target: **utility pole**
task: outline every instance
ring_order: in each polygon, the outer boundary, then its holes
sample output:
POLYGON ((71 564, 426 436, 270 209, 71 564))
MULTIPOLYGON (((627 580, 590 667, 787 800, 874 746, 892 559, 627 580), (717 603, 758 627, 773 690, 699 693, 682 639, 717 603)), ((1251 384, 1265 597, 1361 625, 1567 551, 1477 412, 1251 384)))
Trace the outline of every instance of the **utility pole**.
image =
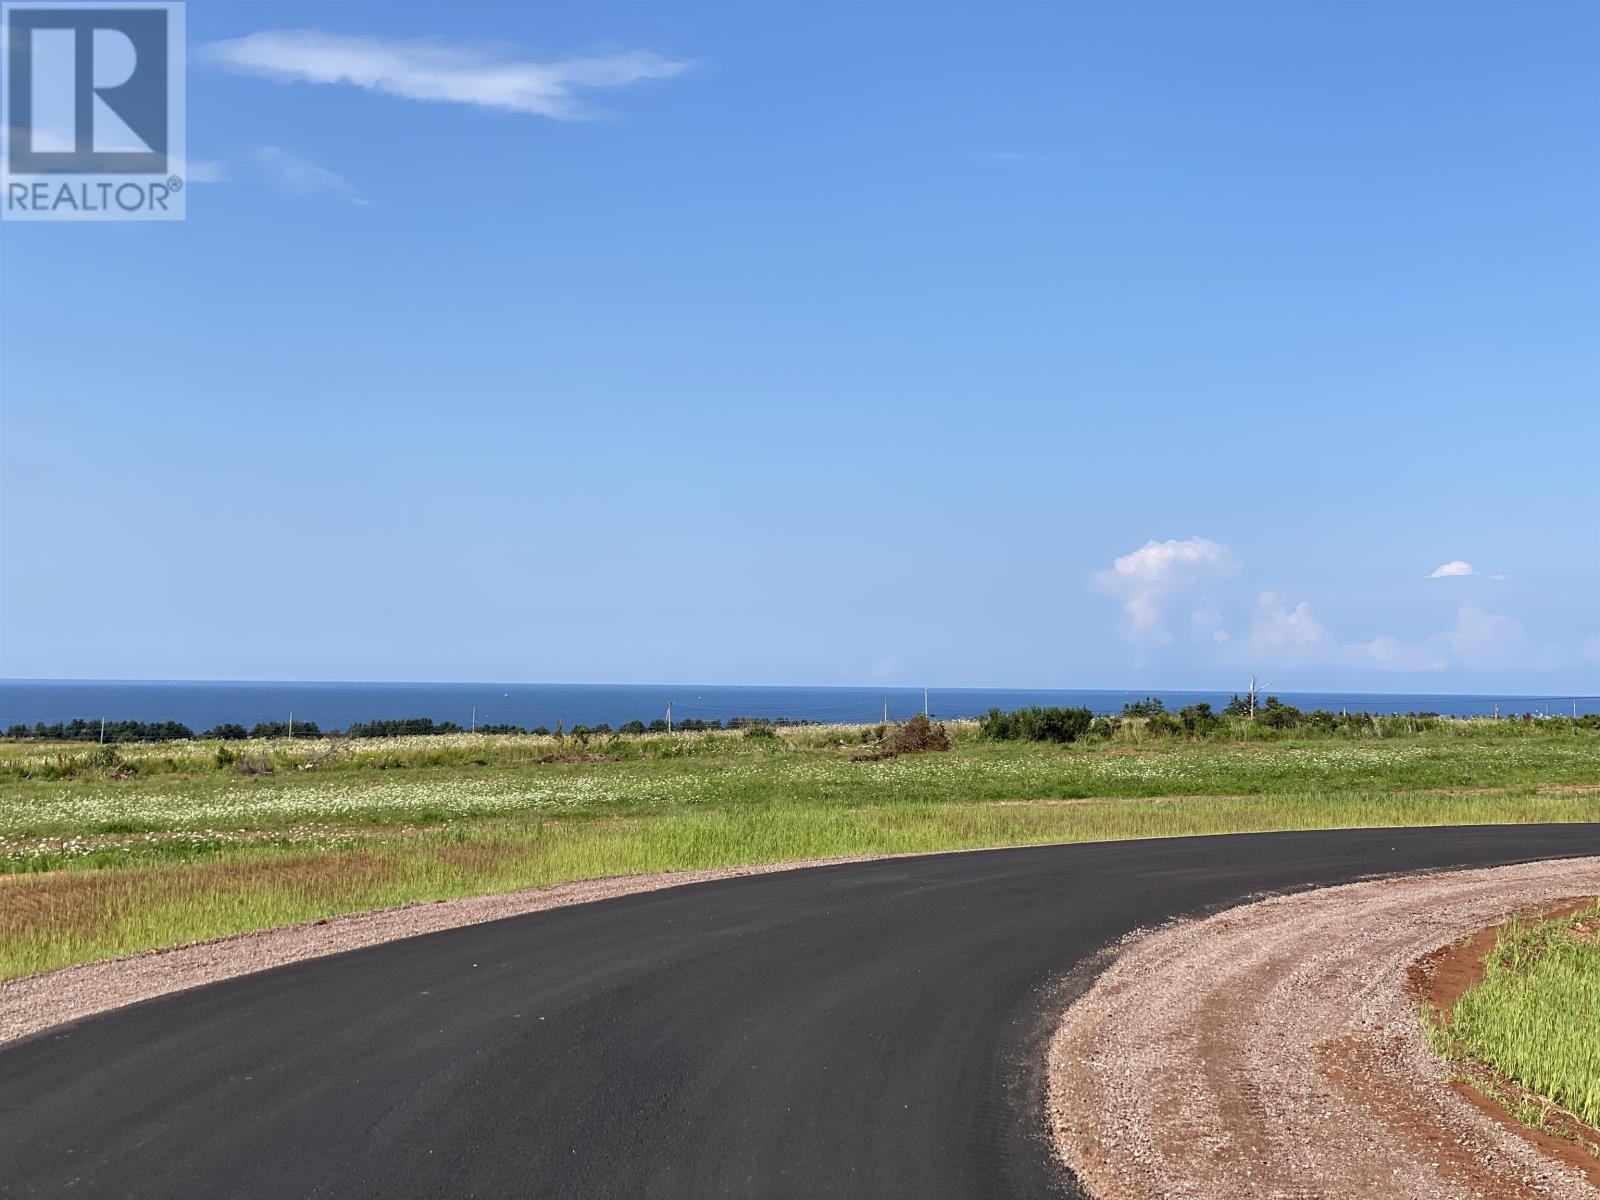
POLYGON ((929 716, 928 688, 924 688, 924 709, 923 714, 925 717, 929 716))
POLYGON ((100 720, 100 725, 99 742, 103 745, 105 741, 105 719, 103 716, 100 720))
POLYGON ((882 723, 887 725, 889 721, 889 700, 886 695, 883 700, 883 710, 882 723))
POLYGON ((476 710, 474 705, 471 710, 471 732, 475 734, 476 722, 476 710))
POLYGON ((673 702, 669 700, 667 704, 666 711, 667 732, 672 732, 673 722, 673 702))
POLYGON ((288 717, 287 735, 288 739, 292 741, 294 735, 293 731, 294 723, 292 710, 290 710, 288 717))

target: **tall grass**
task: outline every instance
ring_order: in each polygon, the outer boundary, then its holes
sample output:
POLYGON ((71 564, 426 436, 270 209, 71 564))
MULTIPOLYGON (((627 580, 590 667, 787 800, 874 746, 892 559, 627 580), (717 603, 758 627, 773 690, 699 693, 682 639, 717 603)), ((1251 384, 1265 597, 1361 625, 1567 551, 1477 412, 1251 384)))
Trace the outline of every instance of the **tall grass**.
POLYGON ((1154 836, 1341 827, 1600 820, 1600 731, 1557 724, 1396 719, 1365 737, 1294 738, 1274 729, 1248 740, 1152 738, 1137 720, 1121 722, 1108 740, 1068 745, 983 741, 974 722, 951 725, 951 750, 865 762, 885 731, 873 726, 786 728, 767 738, 722 731, 591 739, 469 734, 337 742, 196 742, 98 747, 0 746, 0 978, 138 950, 416 900, 445 899, 598 876, 848 855, 1154 836))
POLYGON ((678 811, 642 818, 596 821, 515 820, 466 824, 311 854, 268 848, 235 848, 205 862, 12 876, 0 883, 0 978, 19 976, 139 950, 414 901, 437 900, 613 875, 838 856, 1213 833, 1349 827, 1595 819, 1596 803, 1588 797, 1481 794, 1452 796, 1366 793, 1002 803, 907 802, 888 805, 796 805, 726 810, 678 811))
POLYGON ((1456 1002, 1448 1033, 1464 1053, 1572 1113, 1587 1124, 1600 1127, 1600 904, 1575 916, 1512 927, 1504 933, 1486 960, 1486 978, 1456 1002))

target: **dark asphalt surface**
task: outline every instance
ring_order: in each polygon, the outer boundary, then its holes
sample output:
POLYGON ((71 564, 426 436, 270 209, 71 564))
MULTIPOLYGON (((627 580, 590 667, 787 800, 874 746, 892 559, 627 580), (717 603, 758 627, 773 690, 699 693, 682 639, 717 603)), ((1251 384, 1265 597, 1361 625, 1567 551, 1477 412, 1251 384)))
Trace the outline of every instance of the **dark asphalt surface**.
POLYGON ((1229 905, 1257 892, 1342 882, 1376 874, 1600 853, 1600 824, 1240 836, 1037 848, 903 859, 724 881, 513 918, 298 964, 134 1006, 0 1049, 0 1193, 7 1196, 324 1197, 965 1197, 989 1199, 1076 1194, 1054 1162, 1043 1121, 1044 1051, 1060 1007, 1092 980, 1097 952, 1132 928, 1229 905))

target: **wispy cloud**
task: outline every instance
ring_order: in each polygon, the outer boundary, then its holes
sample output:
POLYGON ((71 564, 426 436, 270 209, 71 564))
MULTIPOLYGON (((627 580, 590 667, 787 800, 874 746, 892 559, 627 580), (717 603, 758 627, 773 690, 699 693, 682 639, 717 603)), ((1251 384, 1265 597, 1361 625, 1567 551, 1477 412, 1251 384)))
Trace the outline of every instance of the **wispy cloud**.
POLYGON ((1450 659, 1427 645, 1409 645, 1390 635, 1382 635, 1365 643, 1346 645, 1341 650, 1346 661, 1355 666, 1379 670, 1404 671, 1442 671, 1450 665, 1450 659))
POLYGON ((448 102, 569 120, 593 115, 575 95, 579 91, 620 87, 644 80, 670 78, 688 69, 690 65, 646 50, 536 61, 507 57, 485 48, 437 41, 403 41, 302 30, 260 32, 203 46, 196 58, 234 70, 285 82, 344 84, 416 100, 448 102))
POLYGON ((1254 622, 1251 630, 1250 643, 1252 650, 1269 654, 1275 663, 1313 658, 1325 652, 1333 644, 1330 633, 1314 614, 1308 601, 1300 601, 1290 609, 1275 592, 1263 592, 1257 597, 1254 622))
POLYGON ((1162 624, 1162 600, 1169 592, 1205 577, 1231 574, 1238 569, 1228 547, 1197 535, 1188 539, 1149 540, 1143 546, 1114 560, 1110 568, 1096 573, 1093 580, 1102 591, 1123 597, 1123 609, 1130 619, 1129 633, 1132 637, 1165 642, 1169 637, 1162 624))
POLYGON ((1470 563, 1460 560, 1453 560, 1436 567, 1427 577, 1431 579, 1472 576, 1478 574, 1470 563))
POLYGON ((369 203, 358 194, 352 184, 341 175, 278 146, 263 146, 256 151, 255 157, 274 182, 289 191, 304 195, 317 194, 330 195, 356 205, 365 206, 369 203))
POLYGON ((1486 613, 1468 604, 1458 608, 1456 626, 1439 636, 1456 660, 1470 667, 1483 668, 1504 668, 1529 665, 1539 655, 1531 645, 1521 622, 1508 614, 1486 613))
POLYGON ((1521 621, 1507 614, 1487 613, 1469 604, 1457 608, 1455 625, 1414 645, 1385 634, 1366 643, 1343 646, 1344 659, 1354 664, 1383 670, 1436 671, 1459 665, 1483 670, 1546 665, 1550 654, 1530 643, 1521 621))

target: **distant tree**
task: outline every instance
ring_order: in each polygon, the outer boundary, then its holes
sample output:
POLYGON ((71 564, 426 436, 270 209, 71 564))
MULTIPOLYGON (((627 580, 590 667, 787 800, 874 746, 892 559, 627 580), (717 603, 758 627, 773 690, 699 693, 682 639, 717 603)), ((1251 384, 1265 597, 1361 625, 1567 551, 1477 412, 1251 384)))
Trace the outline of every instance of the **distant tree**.
POLYGON ((1213 712, 1212 707, 1208 702, 1198 702, 1179 710, 1178 717, 1187 733, 1200 737, 1208 736, 1222 725, 1221 719, 1213 712))
POLYGON ((1268 696, 1263 706, 1257 710, 1256 721, 1267 728, 1292 729, 1298 725, 1302 714, 1299 709, 1282 703, 1277 696, 1268 696))
POLYGON ((259 722, 252 728, 250 736, 254 738, 266 739, 295 738, 320 738, 322 734, 318 723, 309 721, 295 721, 291 731, 287 722, 259 722))
POLYGON ((1164 701, 1156 697, 1146 697, 1145 699, 1125 704, 1123 708, 1123 716, 1128 717, 1149 717, 1167 711, 1164 701))
POLYGON ((382 719, 369 722, 351 724, 346 731, 346 735, 352 738, 368 738, 410 736, 428 736, 463 732, 463 727, 452 721, 436 722, 427 716, 395 719, 382 719))

